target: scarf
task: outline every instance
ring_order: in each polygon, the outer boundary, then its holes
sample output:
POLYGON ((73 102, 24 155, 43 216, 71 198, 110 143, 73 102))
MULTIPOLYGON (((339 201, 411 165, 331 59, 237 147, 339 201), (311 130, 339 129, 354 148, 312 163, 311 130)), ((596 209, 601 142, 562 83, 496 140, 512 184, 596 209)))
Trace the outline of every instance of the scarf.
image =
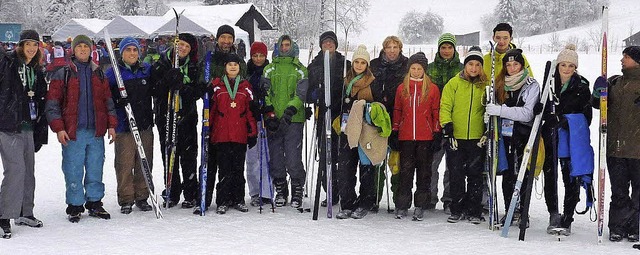
POLYGON ((516 91, 520 89, 526 82, 528 75, 529 74, 528 69, 524 69, 519 72, 513 75, 507 76, 505 76, 505 91, 516 91))

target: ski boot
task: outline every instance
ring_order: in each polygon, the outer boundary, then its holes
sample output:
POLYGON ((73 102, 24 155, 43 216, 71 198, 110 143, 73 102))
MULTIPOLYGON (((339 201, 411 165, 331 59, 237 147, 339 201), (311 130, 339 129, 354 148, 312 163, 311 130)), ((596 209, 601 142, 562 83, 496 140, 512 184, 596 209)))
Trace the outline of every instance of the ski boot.
POLYGON ((0 228, 3 232, 1 237, 5 239, 10 239, 12 235, 11 228, 10 219, 0 219, 0 228))
POLYGON ((424 210, 420 207, 415 207, 412 221, 422 221, 424 217, 424 210))
POLYGON ((87 202, 86 201, 85 206, 89 212, 89 216, 95 217, 106 220, 110 219, 110 214, 103 208, 103 204, 100 200, 98 201, 91 202, 87 202))
POLYGON ((235 209, 241 212, 248 212, 249 210, 245 203, 243 202, 239 202, 241 203, 237 203, 234 207, 234 209, 235 209))
POLYGON ((447 218, 447 222, 452 223, 456 223, 463 219, 463 215, 453 214, 451 215, 447 218))
POLYGON ((336 218, 339 219, 347 219, 351 217, 352 217, 353 212, 352 211, 348 209, 345 209, 336 214, 336 218))
POLYGON ((304 194, 303 186, 299 184, 295 183, 292 182, 291 189, 292 190, 291 207, 296 208, 301 208, 303 205, 303 192, 304 194))
POLYGON ((22 225, 37 228, 43 227, 43 222, 33 216, 22 216, 17 219, 13 222, 17 225, 22 225))
POLYGON ((72 223, 77 223, 80 221, 81 217, 81 213, 85 210, 83 206, 78 206, 68 205, 67 209, 66 207, 66 212, 68 216, 68 220, 72 223))
POLYGON ((550 216, 549 220, 549 224, 546 231, 548 235, 549 234, 553 235, 557 234, 557 230, 556 232, 555 229, 560 227, 561 223, 561 218, 560 214, 556 213, 551 213, 550 216))
POLYGON ((356 209, 351 216, 351 218, 357 219, 361 219, 365 217, 368 214, 369 210, 365 208, 361 207, 360 207, 356 209))
POLYGON ((121 207, 120 213, 121 212, 123 214, 130 214, 132 211, 132 206, 134 205, 130 204, 126 204, 122 206, 121 207))
POLYGON ((154 208, 150 205, 149 205, 146 199, 142 200, 139 200, 135 202, 136 208, 137 206, 140 210, 141 211, 150 211, 154 208))
POLYGON ((287 203, 288 193, 288 189, 286 179, 274 179, 274 184, 276 191, 275 203, 276 207, 281 207, 286 205, 287 203))
POLYGON ((400 209, 396 208, 395 214, 395 218, 397 219, 401 219, 405 218, 408 214, 408 210, 406 209, 400 209))

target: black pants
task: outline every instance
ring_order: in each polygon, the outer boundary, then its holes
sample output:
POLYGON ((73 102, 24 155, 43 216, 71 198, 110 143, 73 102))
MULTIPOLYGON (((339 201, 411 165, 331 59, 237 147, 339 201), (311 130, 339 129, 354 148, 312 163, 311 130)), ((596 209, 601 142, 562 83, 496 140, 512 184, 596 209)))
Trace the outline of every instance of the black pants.
MULTIPOLYGON (((217 144, 208 143, 208 148, 207 172, 206 188, 205 195, 205 205, 207 209, 211 205, 212 201, 214 187, 216 180, 218 169, 218 157, 217 159, 218 149, 217 144)), ((198 200, 201 196, 201 188, 199 186, 198 200)))
POLYGON ((368 209, 372 207, 376 201, 375 184, 374 184, 376 169, 373 165, 366 165, 358 164, 359 160, 358 148, 349 149, 349 147, 346 135, 342 134, 341 136, 339 148, 340 152, 337 173, 336 172, 341 208, 343 209, 354 210, 360 207, 368 209), (357 195, 355 189, 357 180, 356 173, 358 166, 359 168, 359 176, 360 180, 359 195, 357 195))
POLYGON ((432 162, 432 141, 399 141, 400 151, 400 182, 398 189, 396 200, 396 207, 399 209, 410 209, 412 199, 413 177, 415 172, 416 178, 416 190, 413 198, 415 207, 426 207, 429 202, 430 198, 431 166, 432 162))
POLYGON ((482 212, 482 204, 483 172, 486 148, 476 146, 479 140, 458 140, 458 149, 455 151, 447 150, 447 157, 451 157, 448 161, 451 166, 449 176, 450 186, 449 186, 452 202, 450 207, 452 215, 460 215, 464 214, 476 217, 480 217, 482 212))
POLYGON ((607 157, 607 163, 611 188, 611 199, 609 211, 609 219, 608 226, 611 233, 626 234, 638 234, 638 211, 640 199, 640 159, 623 158, 611 157, 607 157), (631 185, 631 197, 628 191, 631 185))
POLYGON ((216 206, 226 205, 229 206, 244 202, 245 190, 244 166, 247 144, 228 142, 224 143, 219 143, 216 145, 218 150, 217 155, 219 166, 219 173, 220 179, 216 188, 216 206))
MULTIPOLYGON (((520 137, 503 137, 507 153, 508 169, 502 172, 503 179, 502 184, 503 196, 505 204, 505 211, 508 211, 511 201, 517 179, 518 172, 522 161, 524 148, 525 149, 528 138, 520 137)), ((524 180, 526 180, 530 171, 526 171, 524 179, 520 189, 522 191, 526 190, 527 183, 524 180)), ((515 208, 521 208, 523 204, 522 198, 520 200, 519 207, 515 208)))
MULTIPOLYGON (((340 187, 338 183, 338 174, 336 174, 338 166, 338 148, 339 140, 346 140, 346 135, 341 138, 332 130, 331 135, 331 148, 332 174, 332 199, 333 203, 337 203, 339 201, 340 187)), ((318 171, 321 171, 325 177, 321 181, 322 186, 326 193, 327 184, 326 175, 326 141, 325 136, 324 124, 318 126, 317 134, 319 143, 318 146, 319 160, 318 171)), ((324 121, 324 118, 319 118, 318 123, 325 123, 319 121, 324 121)))
MULTIPOLYGON (((198 148, 196 127, 197 121, 197 114, 191 114, 183 116, 177 126, 176 152, 174 161, 171 187, 170 194, 170 201, 179 202, 181 193, 184 193, 184 197, 185 201, 197 200, 198 194, 198 181, 196 173, 198 148), (178 170, 181 169, 182 177, 182 183, 178 170)), ((166 162, 166 153, 171 153, 166 151, 167 146, 166 142, 167 130, 166 132, 165 122, 158 122, 158 126, 163 164, 166 167, 169 162, 166 162)), ((163 197, 166 197, 166 189, 163 193, 163 197)), ((165 183, 167 178, 165 170, 165 183)), ((171 139, 171 133, 169 133, 169 139, 171 139)))

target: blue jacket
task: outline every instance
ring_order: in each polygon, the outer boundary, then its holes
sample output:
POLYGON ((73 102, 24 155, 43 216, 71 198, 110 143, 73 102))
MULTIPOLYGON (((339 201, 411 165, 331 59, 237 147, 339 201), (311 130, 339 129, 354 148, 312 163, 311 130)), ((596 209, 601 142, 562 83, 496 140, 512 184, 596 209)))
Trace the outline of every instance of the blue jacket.
MULTIPOLYGON (((154 89, 152 85, 149 81, 151 66, 147 63, 139 63, 133 66, 129 66, 120 61, 118 67, 127 92, 128 100, 131 104, 135 119, 139 130, 146 130, 153 127, 153 120, 152 97, 154 93, 154 89)), ((116 111, 118 120, 118 124, 116 128, 117 133, 130 132, 128 119, 125 110, 125 103, 121 98, 113 68, 109 68, 105 74, 109 81, 113 99, 116 105, 116 111)))
POLYGON ((571 170, 570 175, 573 177, 578 177, 593 174, 594 164, 594 151, 590 144, 590 132, 588 123, 585 115, 581 113, 575 114, 566 114, 563 116, 567 119, 569 126, 569 131, 562 128, 558 128, 558 158, 571 158, 571 170))

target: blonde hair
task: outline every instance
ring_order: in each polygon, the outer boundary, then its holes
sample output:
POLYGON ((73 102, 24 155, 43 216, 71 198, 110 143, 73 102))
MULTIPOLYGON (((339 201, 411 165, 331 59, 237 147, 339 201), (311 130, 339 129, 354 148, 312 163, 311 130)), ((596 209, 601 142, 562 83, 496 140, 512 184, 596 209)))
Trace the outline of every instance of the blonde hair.
POLYGON ((399 37, 395 36, 389 36, 385 38, 382 45, 383 45, 383 49, 387 47, 391 42, 398 44, 400 50, 402 50, 403 46, 403 44, 399 37))
MULTIPOLYGON (((348 70, 344 80, 344 85, 347 86, 351 80, 357 76, 357 75, 353 68, 353 64, 352 64, 350 69, 348 70)), ((371 70, 370 71, 370 67, 367 63, 367 67, 363 73, 363 75, 362 79, 366 79, 370 77, 373 77, 373 74, 371 70)))
POLYGON ((479 75, 475 77, 471 77, 469 73, 468 73, 466 69, 466 64, 463 69, 460 73, 461 77, 466 80, 476 85, 477 89, 487 85, 488 79, 485 73, 481 70, 479 75))
MULTIPOLYGON (((432 82, 429 77, 426 73, 426 69, 423 72, 423 80, 422 84, 420 101, 426 101, 427 96, 429 91, 429 88, 432 82)), ((401 95, 406 98, 410 96, 410 88, 409 90, 411 80, 410 79, 410 69, 405 76, 402 85, 402 93, 401 95)))

